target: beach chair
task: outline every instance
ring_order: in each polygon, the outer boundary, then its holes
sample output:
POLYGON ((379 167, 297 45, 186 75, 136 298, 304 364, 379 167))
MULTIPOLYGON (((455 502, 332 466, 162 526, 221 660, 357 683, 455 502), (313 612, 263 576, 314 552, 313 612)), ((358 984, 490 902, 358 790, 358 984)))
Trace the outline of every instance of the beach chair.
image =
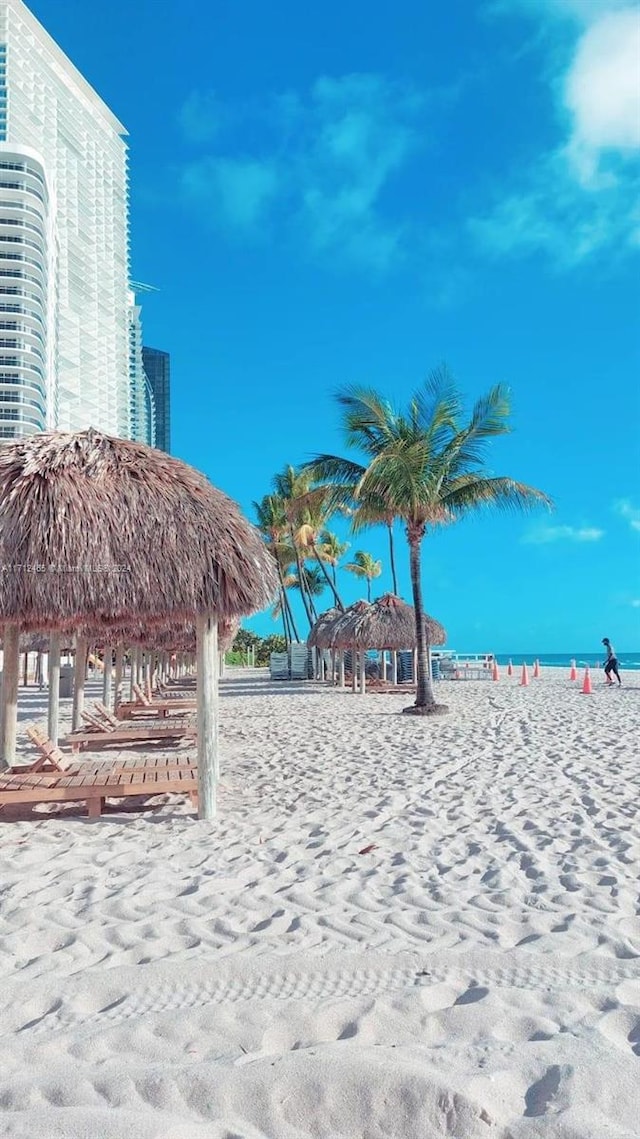
POLYGON ((147 797, 162 794, 188 794, 194 806, 197 806, 197 769, 195 761, 186 756, 128 757, 107 761, 86 761, 76 764, 37 728, 29 726, 26 733, 41 752, 37 764, 22 766, 0 774, 0 807, 28 803, 66 801, 86 801, 89 817, 99 817, 106 798, 147 797))
POLYGON ((156 700, 149 700, 146 694, 138 685, 133 685, 136 701, 122 702, 117 709, 120 720, 143 719, 153 716, 162 718, 171 715, 185 716, 196 711, 197 704, 193 696, 180 696, 162 697, 156 700))
POLYGON ((118 728, 105 724, 98 728, 92 726, 83 728, 70 733, 64 741, 75 752, 87 747, 92 748, 112 747, 121 743, 150 742, 166 741, 170 742, 196 736, 196 724, 184 720, 152 724, 146 723, 134 724, 118 721, 118 728))

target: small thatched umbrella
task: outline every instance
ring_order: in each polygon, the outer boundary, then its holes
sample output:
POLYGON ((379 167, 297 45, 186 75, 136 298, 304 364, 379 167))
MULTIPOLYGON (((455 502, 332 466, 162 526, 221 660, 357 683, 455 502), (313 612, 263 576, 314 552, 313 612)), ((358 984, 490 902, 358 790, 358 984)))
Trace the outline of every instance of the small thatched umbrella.
MULTIPOLYGON (((357 646, 354 639, 353 631, 358 620, 369 609, 369 603, 361 599, 350 606, 336 618, 328 632, 330 647, 337 650, 341 650, 340 679, 341 686, 344 682, 344 650, 351 650, 352 656, 352 687, 355 692, 357 685, 357 646)), ((361 677, 364 677, 364 653, 361 659, 361 677)))
MULTIPOLYGON (((377 600, 354 620, 352 630, 354 641, 361 649, 398 650, 416 648, 417 641, 414 608, 393 594, 386 594, 377 600)), ((431 645, 443 645, 446 640, 446 632, 443 626, 433 618, 425 614, 429 656, 431 645)), ((395 655, 393 675, 395 684, 397 678, 396 663, 395 655)))
POLYGON ((347 649, 351 648, 354 643, 353 632, 357 622, 368 610, 370 606, 368 602, 360 600, 348 607, 335 621, 330 632, 330 643, 331 647, 347 649))
MULTIPOLYGON (((417 645, 416 635, 415 614, 413 607, 393 594, 385 594, 374 602, 367 611, 362 612, 354 621, 353 632, 355 642, 360 646, 372 649, 388 650, 411 649, 417 645)), ((443 645, 446 641, 446 631, 440 623, 426 615, 427 640, 429 645, 443 645)))
POLYGON ((331 664, 332 680, 335 681, 335 660, 336 652, 331 643, 331 631, 338 618, 342 616, 343 610, 334 607, 319 616, 310 631, 307 641, 308 646, 315 650, 316 660, 316 676, 323 680, 325 676, 325 664, 323 650, 331 649, 332 665, 331 664))
POLYGON ((277 589, 276 567, 257 531, 245 520, 236 504, 213 486, 200 472, 154 448, 107 436, 92 429, 75 434, 45 433, 9 442, 0 449, 0 623, 5 622, 5 669, 3 730, 0 740, 5 761, 12 761, 15 755, 18 623, 27 631, 76 629, 85 623, 106 631, 134 620, 148 623, 195 622, 197 634, 199 814, 207 819, 214 815, 217 771, 217 619, 247 615, 269 604, 277 589))
POLYGON ((311 629, 307 639, 308 646, 312 648, 324 649, 332 647, 331 634, 333 626, 337 619, 343 615, 343 612, 334 607, 320 615, 311 629))

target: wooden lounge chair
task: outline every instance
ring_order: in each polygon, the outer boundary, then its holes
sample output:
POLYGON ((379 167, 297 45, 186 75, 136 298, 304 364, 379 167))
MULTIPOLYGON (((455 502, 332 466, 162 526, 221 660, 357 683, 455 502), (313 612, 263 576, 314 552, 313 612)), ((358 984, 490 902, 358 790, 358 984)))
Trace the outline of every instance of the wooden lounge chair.
POLYGON ((49 771, 22 768, 0 774, 0 811, 3 805, 59 801, 86 801, 89 817, 99 817, 106 798, 122 798, 174 793, 189 794, 193 804, 197 806, 197 769, 190 758, 166 757, 117 759, 111 763, 86 761, 77 766, 37 729, 28 729, 29 736, 41 749, 42 764, 54 769, 49 771))
POLYGON ((146 707, 153 707, 168 702, 172 702, 178 705, 184 703, 195 703, 195 698, 191 695, 183 694, 182 696, 179 692, 167 695, 160 695, 155 699, 143 691, 138 685, 134 684, 133 689, 139 703, 146 707))
POLYGON ((196 724, 183 720, 178 721, 149 724, 150 723, 129 724, 119 721, 117 729, 105 723, 101 728, 87 727, 74 731, 66 737, 65 742, 74 752, 84 747, 94 748, 109 747, 123 743, 169 741, 196 737, 196 724))
POLYGON ((114 768, 114 764, 120 769, 131 772, 148 770, 150 765, 164 771, 189 768, 196 769, 196 760, 188 757, 145 758, 141 760, 136 756, 123 756, 120 760, 76 761, 66 754, 47 736, 45 732, 34 725, 26 727, 26 734, 41 754, 33 764, 16 766, 11 769, 13 773, 20 774, 49 770, 67 774, 81 774, 95 768, 110 770, 114 768))
POLYGON ((122 702, 118 708, 118 715, 120 719, 145 719, 150 716, 167 717, 172 714, 183 716, 195 712, 197 705, 194 697, 161 697, 160 699, 150 700, 147 695, 138 685, 133 685, 136 701, 122 702))

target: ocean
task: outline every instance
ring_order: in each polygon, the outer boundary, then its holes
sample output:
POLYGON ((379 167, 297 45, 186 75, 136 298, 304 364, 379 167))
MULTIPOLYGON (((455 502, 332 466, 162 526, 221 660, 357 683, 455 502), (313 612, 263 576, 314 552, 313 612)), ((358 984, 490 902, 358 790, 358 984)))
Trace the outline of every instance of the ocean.
MULTIPOLYGON (((590 652, 576 651, 568 653, 518 652, 505 654, 501 653, 496 654, 498 663, 506 666, 510 659, 514 665, 525 662, 531 664, 537 659, 541 666, 570 668, 571 660, 575 660, 578 667, 601 667, 605 659, 604 651, 595 649, 590 652)), ((624 671, 633 670, 640 670, 640 651, 626 653, 618 652, 619 668, 624 671)))

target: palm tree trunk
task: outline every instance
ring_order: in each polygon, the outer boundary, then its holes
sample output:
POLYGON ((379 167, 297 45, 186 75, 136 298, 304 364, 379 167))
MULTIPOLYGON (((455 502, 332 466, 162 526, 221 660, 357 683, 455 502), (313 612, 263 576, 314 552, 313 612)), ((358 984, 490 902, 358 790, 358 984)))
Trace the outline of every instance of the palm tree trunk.
POLYGON ((300 584, 300 592, 307 618, 309 622, 310 630, 314 623, 311 610, 308 603, 306 588, 306 578, 304 574, 301 558, 295 539, 293 528, 290 526, 289 530, 293 550, 294 550, 298 575, 298 580, 300 584))
POLYGON ((389 540, 390 562, 392 576, 393 590, 394 595, 398 596, 397 576, 396 572, 394 544, 393 530, 393 526, 392 522, 387 524, 389 540))
POLYGON ((292 641, 294 638, 297 643, 301 640, 296 626, 291 605, 289 599, 288 593, 286 587, 283 583, 283 597, 287 612, 292 635, 292 641))
POLYGON ((333 594, 337 606, 341 612, 344 612, 344 606, 339 595, 335 584, 333 583, 324 563, 318 553, 315 545, 312 546, 315 558, 333 594))
POLYGON ((280 607, 285 641, 288 647, 290 641, 290 632, 288 624, 288 616, 282 587, 280 587, 280 607))
POLYGON ((287 612, 289 622, 293 636, 298 642, 300 639, 295 624, 282 571, 282 568, 278 559, 276 557, 276 562, 280 585, 282 599, 287 612))
POLYGON ((427 632, 422 594, 421 577, 421 537, 409 535, 411 579, 416 627, 417 654, 416 703, 403 711, 418 714, 431 714, 446 711, 446 707, 436 703, 428 662, 427 632))
POLYGON ((371 578, 368 577, 366 578, 367 582, 367 600, 370 604, 371 600, 371 578))

